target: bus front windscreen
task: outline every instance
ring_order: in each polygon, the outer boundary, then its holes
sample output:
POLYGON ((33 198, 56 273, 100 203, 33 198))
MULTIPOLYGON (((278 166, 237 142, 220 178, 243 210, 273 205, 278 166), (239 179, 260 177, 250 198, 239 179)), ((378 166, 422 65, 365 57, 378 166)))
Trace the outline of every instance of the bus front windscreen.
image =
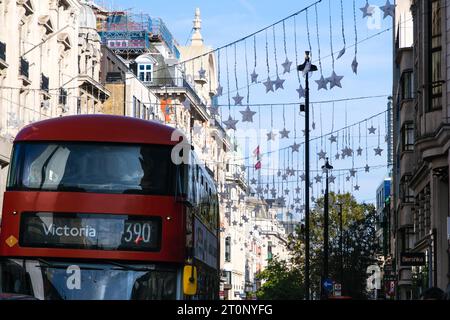
POLYGON ((103 143, 74 143, 68 142, 30 143, 20 142, 15 144, 7 187, 8 191, 55 191, 103 193, 122 194, 173 195, 175 189, 174 185, 176 168, 171 159, 171 146, 121 144, 103 143))

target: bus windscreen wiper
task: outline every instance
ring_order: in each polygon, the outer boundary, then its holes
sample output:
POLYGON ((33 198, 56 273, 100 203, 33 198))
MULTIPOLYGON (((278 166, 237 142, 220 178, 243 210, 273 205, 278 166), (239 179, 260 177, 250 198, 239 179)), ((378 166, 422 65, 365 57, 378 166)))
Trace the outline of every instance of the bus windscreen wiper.
POLYGON ((153 267, 137 267, 131 266, 114 261, 108 261, 110 260, 104 262, 116 266, 120 268, 113 268, 116 269, 126 270, 137 271, 153 271, 156 269, 153 267))

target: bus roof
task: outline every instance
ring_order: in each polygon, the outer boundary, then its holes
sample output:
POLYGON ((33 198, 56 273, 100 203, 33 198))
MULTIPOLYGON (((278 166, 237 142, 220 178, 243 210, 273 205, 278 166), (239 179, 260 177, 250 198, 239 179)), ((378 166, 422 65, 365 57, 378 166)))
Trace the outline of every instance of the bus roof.
POLYGON ((23 128, 15 138, 15 142, 34 141, 75 141, 132 143, 147 144, 174 145, 178 143, 178 139, 171 141, 172 134, 176 129, 157 122, 122 116, 106 115, 76 115, 49 119, 33 123, 23 128))

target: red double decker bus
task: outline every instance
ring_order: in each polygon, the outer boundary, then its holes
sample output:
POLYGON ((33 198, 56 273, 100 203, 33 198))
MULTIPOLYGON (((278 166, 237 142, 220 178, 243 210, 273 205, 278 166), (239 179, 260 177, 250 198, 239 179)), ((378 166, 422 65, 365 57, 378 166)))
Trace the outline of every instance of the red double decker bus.
POLYGON ((183 136, 170 127, 158 123, 127 117, 100 115, 84 115, 51 119, 32 124, 21 130, 15 139, 3 207, 0 235, 0 292, 28 295, 41 299, 123 300, 130 299, 219 299, 219 208, 216 188, 210 172, 198 162, 189 145, 177 138, 183 136))

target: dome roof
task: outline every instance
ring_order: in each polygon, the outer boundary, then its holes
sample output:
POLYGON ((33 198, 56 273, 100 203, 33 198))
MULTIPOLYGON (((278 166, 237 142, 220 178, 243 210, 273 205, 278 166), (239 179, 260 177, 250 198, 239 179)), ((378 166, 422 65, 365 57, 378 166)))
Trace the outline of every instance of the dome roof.
POLYGON ((89 4, 89 2, 84 0, 85 1, 81 1, 82 6, 81 6, 80 10, 79 21, 79 25, 81 28, 85 28, 96 29, 96 17, 93 10, 89 4))

